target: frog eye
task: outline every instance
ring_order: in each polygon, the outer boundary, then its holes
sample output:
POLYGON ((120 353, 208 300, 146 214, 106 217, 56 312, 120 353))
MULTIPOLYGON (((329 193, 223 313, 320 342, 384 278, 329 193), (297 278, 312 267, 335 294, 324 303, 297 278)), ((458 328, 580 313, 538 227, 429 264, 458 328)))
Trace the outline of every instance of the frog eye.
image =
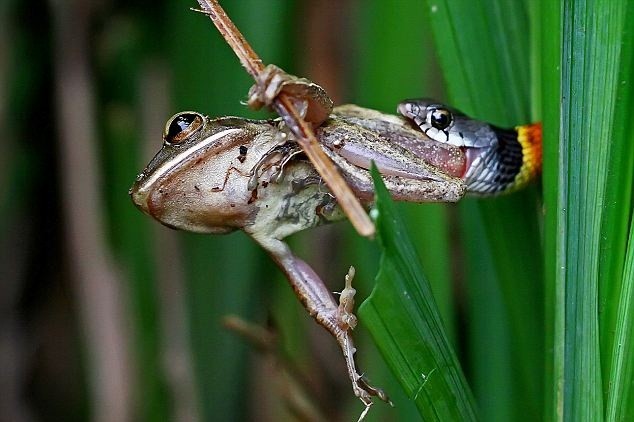
POLYGON ((429 110, 427 116, 427 120, 430 125, 435 128, 439 130, 443 130, 448 128, 453 122, 453 116, 451 112, 447 109, 438 107, 434 107, 429 110))
POLYGON ((183 112, 177 114, 170 118, 166 124, 163 135, 164 141, 169 144, 176 145, 183 143, 202 128, 204 124, 204 119, 201 114, 194 112, 183 112))

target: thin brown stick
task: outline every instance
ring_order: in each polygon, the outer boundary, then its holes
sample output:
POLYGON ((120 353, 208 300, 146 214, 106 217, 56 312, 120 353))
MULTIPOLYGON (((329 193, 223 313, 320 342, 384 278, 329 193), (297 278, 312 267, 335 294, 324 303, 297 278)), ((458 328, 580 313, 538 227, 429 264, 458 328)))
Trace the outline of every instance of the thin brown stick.
MULTIPOLYGON (((289 96, 284 93, 280 93, 274 103, 274 109, 287 123, 291 120, 294 124, 289 125, 297 139, 299 144, 335 196, 338 202, 359 234, 363 236, 370 237, 374 235, 375 229, 373 224, 357 198, 351 190, 333 163, 321 149, 311 126, 305 122, 294 106, 289 96)), ((234 51, 249 74, 255 79, 264 68, 262 61, 247 42, 216 0, 198 0, 199 5, 210 18, 223 37, 234 51)))
POLYGON ((327 420, 314 396, 309 393, 307 387, 309 383, 287 357, 283 355, 277 347, 277 339, 275 334, 265 328, 246 321, 239 317, 233 315, 229 315, 223 318, 223 325, 236 333, 251 343, 264 359, 257 369, 265 376, 256 376, 256 395, 264 396, 257 400, 259 415, 263 413, 262 402, 266 402, 266 398, 271 392, 271 387, 275 388, 287 405, 291 413, 295 415, 297 420, 309 422, 327 420))
POLYGON ((229 17, 216 0, 197 0, 203 10, 210 18, 218 30, 237 56, 243 66, 251 76, 255 79, 265 67, 259 57, 255 52, 229 17))

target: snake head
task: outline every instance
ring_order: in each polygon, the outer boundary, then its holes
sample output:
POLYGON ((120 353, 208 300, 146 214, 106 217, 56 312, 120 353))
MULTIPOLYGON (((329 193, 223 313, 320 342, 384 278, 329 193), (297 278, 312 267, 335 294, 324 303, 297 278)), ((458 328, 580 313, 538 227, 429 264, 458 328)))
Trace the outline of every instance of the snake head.
POLYGON ((437 141, 460 147, 482 148, 491 147, 497 145, 497 137, 495 132, 489 124, 470 118, 459 111, 431 99, 408 99, 398 104, 398 113, 409 119, 422 131, 431 138, 437 141))
POLYGON ((519 126, 511 129, 504 129, 469 117, 457 110, 430 99, 410 99, 399 103, 398 112, 411 121, 423 132, 433 140, 459 147, 463 150, 466 158, 465 172, 460 176, 466 183, 468 192, 475 195, 485 196, 511 192, 520 188, 532 180, 541 171, 541 124, 519 126))

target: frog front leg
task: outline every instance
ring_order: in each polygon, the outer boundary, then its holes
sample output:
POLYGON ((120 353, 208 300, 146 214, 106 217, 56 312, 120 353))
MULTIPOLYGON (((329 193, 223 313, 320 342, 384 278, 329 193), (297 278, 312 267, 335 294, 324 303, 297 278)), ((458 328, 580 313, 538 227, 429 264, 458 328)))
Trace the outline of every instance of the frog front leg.
MULTIPOLYGON (((284 273, 294 291, 310 315, 336 339, 342 351, 354 394, 363 402, 367 410, 372 404, 372 397, 375 396, 386 402, 391 403, 386 394, 381 389, 370 386, 357 369, 354 358, 356 350, 351 334, 351 298, 347 294, 339 304, 324 283, 309 265, 293 254, 287 244, 280 240, 250 232, 251 237, 261 245, 271 256, 284 273)), ((347 283, 348 292, 350 291, 347 283)))
POLYGON ((256 110, 264 106, 271 106, 276 97, 282 92, 290 96, 295 107, 306 121, 317 127, 327 119, 333 108, 333 102, 323 88, 317 84, 307 79, 288 74, 277 66, 270 64, 256 77, 256 83, 250 88, 248 96, 248 105, 256 110))

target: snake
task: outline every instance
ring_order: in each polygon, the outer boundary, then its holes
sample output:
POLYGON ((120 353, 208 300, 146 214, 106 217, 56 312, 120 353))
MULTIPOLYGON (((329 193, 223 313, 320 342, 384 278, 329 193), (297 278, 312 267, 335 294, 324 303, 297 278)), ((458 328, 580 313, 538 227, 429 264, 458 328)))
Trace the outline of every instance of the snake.
POLYGON ((541 173, 542 161, 542 123, 535 123, 506 128, 501 128, 483 121, 474 119, 453 108, 430 99, 408 99, 398 104, 398 113, 410 120, 431 139, 460 148, 465 153, 466 163, 464 173, 461 177, 464 181, 470 194, 478 196, 489 196, 508 193, 521 189, 533 180, 541 173))

